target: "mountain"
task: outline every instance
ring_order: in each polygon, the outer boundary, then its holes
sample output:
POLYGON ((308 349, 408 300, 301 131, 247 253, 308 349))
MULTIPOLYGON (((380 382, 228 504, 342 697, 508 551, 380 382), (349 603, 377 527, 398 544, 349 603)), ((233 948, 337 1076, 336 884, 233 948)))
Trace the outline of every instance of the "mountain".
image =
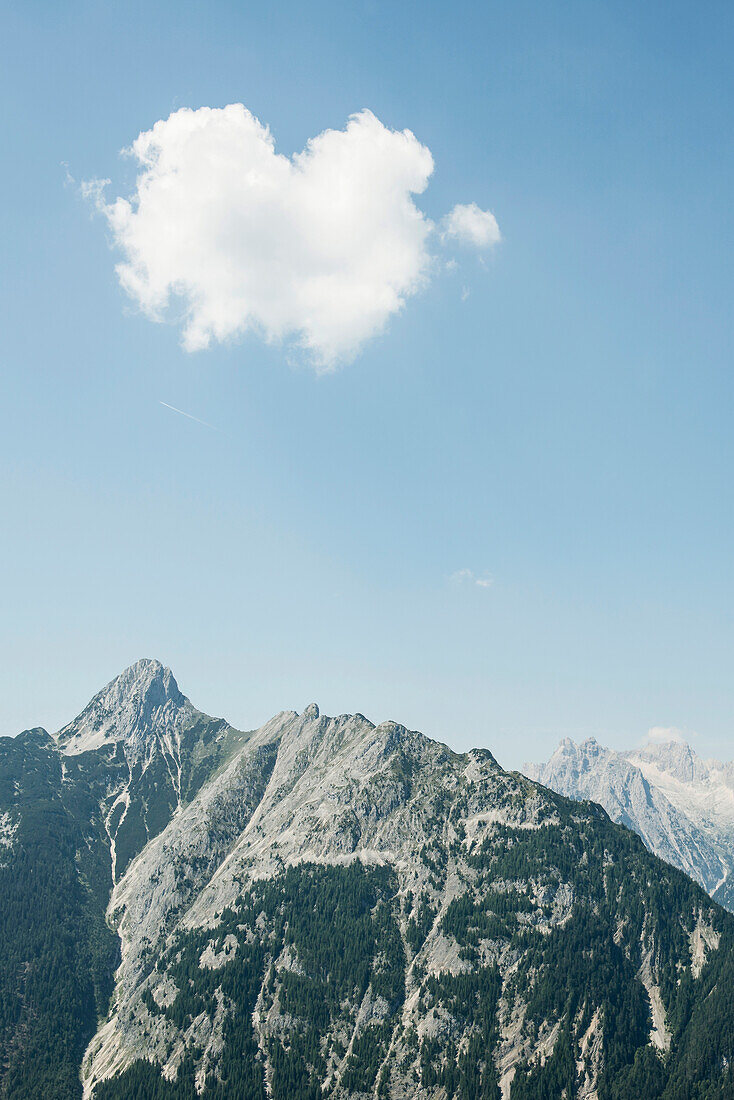
POLYGON ((360 714, 326 717, 314 706, 278 714, 260 729, 246 734, 201 714, 181 695, 170 672, 155 662, 139 662, 101 692, 74 722, 52 737, 40 730, 0 740, 0 929, 8 948, 0 962, 0 1096, 145 1100, 320 1100, 327 1097, 456 1100, 723 1100, 734 1095, 734 920, 685 875, 649 852, 638 837, 593 803, 572 801, 498 764, 487 749, 460 754, 392 721, 374 725, 360 714))
POLYGON ((79 1063, 100 1015, 105 1012, 119 955, 119 940, 104 920, 111 888, 133 856, 164 828, 177 808, 191 798, 246 737, 223 721, 199 713, 179 691, 172 674, 157 661, 142 660, 105 687, 75 720, 53 737, 40 728, 0 739, 0 1060, 0 1097, 52 1096, 61 1100, 79 1095, 79 1063))
POLYGON ((598 801, 615 821, 621 822, 638 833, 651 851, 688 874, 722 905, 734 911, 734 764, 700 759, 690 746, 678 741, 651 743, 641 749, 619 752, 602 747, 593 738, 578 744, 566 737, 546 764, 525 764, 522 771, 529 777, 569 797, 598 801))
POLYGON ((97 694, 79 716, 57 733, 54 740, 61 751, 65 779, 70 780, 73 769, 84 774, 85 782, 96 785, 99 819, 109 844, 111 877, 114 883, 133 855, 164 827, 174 811, 193 796, 215 768, 241 744, 245 736, 221 720, 200 713, 180 691, 172 673, 157 660, 142 659, 130 667, 97 694))

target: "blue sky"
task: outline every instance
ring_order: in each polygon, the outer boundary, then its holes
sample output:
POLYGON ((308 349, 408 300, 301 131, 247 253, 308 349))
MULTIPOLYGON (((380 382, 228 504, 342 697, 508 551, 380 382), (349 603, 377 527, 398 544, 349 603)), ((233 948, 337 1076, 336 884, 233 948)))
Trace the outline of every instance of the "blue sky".
POLYGON ((654 726, 681 728, 701 753, 732 756, 734 600, 731 486, 734 455, 731 286, 734 80, 730 63, 734 17, 728 4, 381 3, 9 4, 2 15, 5 170, 0 181, 3 242, 0 408, 2 623, 0 634, 0 734, 37 724, 57 729, 114 673, 144 654, 165 660, 195 704, 245 727, 315 699, 329 713, 359 710, 376 720, 392 717, 458 747, 485 744, 509 767, 548 754, 560 736, 594 736, 614 746, 634 745, 654 726), (436 169, 417 205, 437 223, 454 204, 475 202, 497 216, 503 239, 486 257, 457 248, 458 270, 440 269, 353 361, 326 375, 250 334, 189 354, 175 325, 151 323, 121 291, 106 222, 80 194, 79 181, 108 176, 113 196, 132 193, 136 166, 118 152, 174 110, 240 102, 271 128, 279 153, 293 154, 324 129, 343 129, 351 113, 368 107, 389 129, 409 129, 432 153, 436 169), (464 570, 494 583, 484 587, 454 576, 464 570), (201 418, 212 428, 176 414, 161 401, 201 418))

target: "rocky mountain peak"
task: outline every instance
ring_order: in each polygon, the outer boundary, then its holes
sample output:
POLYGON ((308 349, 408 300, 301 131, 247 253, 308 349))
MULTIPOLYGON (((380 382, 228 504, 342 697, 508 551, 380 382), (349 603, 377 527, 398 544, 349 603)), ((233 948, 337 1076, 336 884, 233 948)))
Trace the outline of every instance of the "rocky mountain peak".
POLYGON ((134 745, 144 743, 154 731, 165 730, 188 701, 181 693, 170 669, 163 666, 160 661, 145 658, 135 662, 98 692, 78 716, 56 734, 57 741, 66 754, 76 754, 120 741, 134 745))
POLYGON ((587 770, 597 758, 603 758, 607 751, 593 737, 578 743, 569 737, 563 737, 547 763, 540 765, 530 762, 525 762, 522 767, 523 774, 555 789, 559 789, 557 777, 571 775, 575 776, 581 771, 587 770))
POLYGON ((18 734, 16 739, 18 743, 33 744, 44 746, 53 745, 53 739, 49 733, 42 727, 35 727, 25 730, 18 734))
POLYGON ((691 782, 699 772, 706 770, 699 766, 698 758, 689 744, 678 740, 671 739, 665 742, 651 742, 646 745, 636 754, 637 758, 648 762, 682 782, 691 782))

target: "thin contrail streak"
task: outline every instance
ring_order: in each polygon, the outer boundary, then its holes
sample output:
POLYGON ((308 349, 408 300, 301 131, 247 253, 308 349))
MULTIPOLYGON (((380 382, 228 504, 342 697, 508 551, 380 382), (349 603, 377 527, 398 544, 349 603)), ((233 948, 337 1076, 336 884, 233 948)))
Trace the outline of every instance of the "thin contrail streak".
POLYGON ((163 401, 158 401, 161 405, 177 413, 213 430, 218 431, 218 429, 213 425, 191 414, 173 406, 163 401))

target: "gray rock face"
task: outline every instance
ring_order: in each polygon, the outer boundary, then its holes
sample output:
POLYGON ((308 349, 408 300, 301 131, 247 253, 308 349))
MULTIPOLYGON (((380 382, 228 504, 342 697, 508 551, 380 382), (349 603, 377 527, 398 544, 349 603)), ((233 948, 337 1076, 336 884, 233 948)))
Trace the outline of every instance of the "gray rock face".
POLYGON ((689 745, 676 741, 649 744, 642 749, 619 752, 605 748, 592 739, 579 744, 566 737, 546 764, 525 764, 522 771, 529 777, 568 797, 593 800, 601 804, 612 818, 637 832, 650 850, 694 878, 720 903, 734 911, 734 764, 700 759, 689 745))
MULTIPOLYGON (((230 994, 237 986, 231 970, 257 958, 257 995, 244 1014, 252 1023, 251 1058, 270 1084, 292 1042, 312 1022, 294 1017, 293 982, 313 980, 296 933, 272 899, 292 871, 303 874, 303 889, 311 889, 317 869, 360 867, 390 874, 390 891, 372 910, 393 915, 377 945, 367 986, 346 987, 318 1044, 324 1058, 320 1081, 333 1097, 350 1097, 358 1053, 370 1040, 382 1051, 368 1095, 442 1098, 445 1051, 467 1065, 470 1050, 481 1050, 486 1064, 489 1038, 453 990, 472 980, 498 997, 489 1066, 477 1071, 486 1085, 494 1079, 507 1100, 516 1074, 540 1072, 566 1027, 579 1045, 578 1071, 590 1100, 603 1070, 605 1011, 600 1001, 585 1001, 573 1017, 563 1018, 566 999, 541 1019, 530 1013, 533 983, 557 968, 556 955, 544 953, 554 933, 571 935, 605 904, 607 876, 625 874, 613 849, 619 835, 595 806, 577 810, 520 775, 506 773, 485 749, 461 755, 392 721, 374 725, 361 715, 324 716, 313 704, 301 714, 283 712, 249 737, 236 754, 135 858, 113 889, 107 917, 120 936, 122 953, 111 1010, 86 1052, 82 1071, 86 1098, 98 1085, 146 1059, 172 1082, 193 1062, 197 1089, 203 1093, 222 1071, 230 1021, 242 1018, 230 994), (398 1001, 385 996, 385 972, 397 970, 398 1001), (604 841, 591 841, 597 828, 615 833, 604 841), (195 1000, 202 980, 207 992, 195 1000)), ((598 948, 606 961, 612 943, 650 1004, 649 1042, 663 1052, 671 1043, 660 967, 670 948, 657 936, 655 915, 640 905, 618 912, 598 948)), ((720 942, 713 909, 690 883, 695 899, 680 919, 692 945, 673 967, 702 969, 720 942)), ((654 794, 639 774, 624 797, 630 809, 654 794)), ((650 882, 647 868, 631 873, 632 882, 650 882)), ((569 753, 569 774, 583 771, 569 753)))
MULTIPOLYGON (((438 930, 438 919, 459 891, 458 875, 451 870, 443 889, 432 888, 433 873, 418 852, 459 834, 445 819, 445 797, 462 798, 464 835, 468 843, 478 843, 494 823, 533 829, 553 810, 529 787, 508 798, 516 784, 485 750, 458 756, 445 747, 390 721, 375 726, 361 715, 323 716, 313 703, 301 715, 284 711, 255 733, 239 753, 133 862, 113 892, 109 912, 122 940, 122 962, 116 977, 115 1010, 90 1045, 84 1064, 85 1093, 91 1096, 96 1082, 119 1072, 153 1047, 166 1075, 175 1075, 187 1042, 167 1021, 157 1026, 152 1040, 144 1004, 147 992, 156 998, 159 976, 150 974, 150 961, 182 932, 217 928, 221 914, 236 901, 246 883, 277 876, 285 867, 307 863, 344 866, 358 860, 367 865, 399 867, 403 891, 434 898, 436 933, 423 949, 423 964, 465 970, 456 945, 448 946, 438 930)), ((562 920, 571 900, 560 892, 556 920, 562 920)))

